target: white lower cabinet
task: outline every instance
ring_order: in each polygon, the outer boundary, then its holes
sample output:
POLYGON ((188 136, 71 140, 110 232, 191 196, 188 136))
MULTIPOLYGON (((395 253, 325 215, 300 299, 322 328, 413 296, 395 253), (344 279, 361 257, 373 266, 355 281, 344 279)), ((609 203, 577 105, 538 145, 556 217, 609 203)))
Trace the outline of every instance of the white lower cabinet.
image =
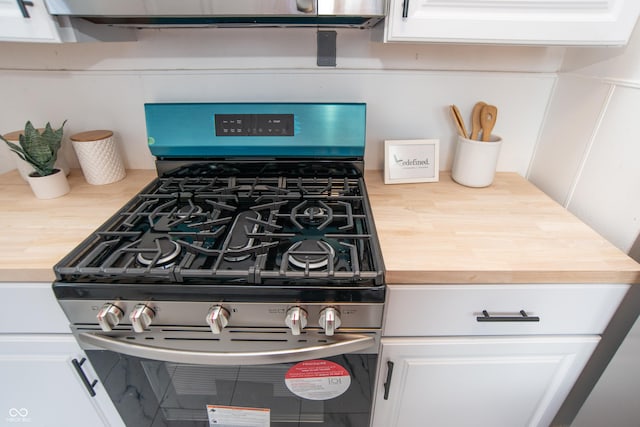
POLYGON ((0 300, 7 302, 0 314, 0 426, 26 425, 36 427, 124 427, 123 423, 108 395, 91 366, 75 339, 70 333, 66 319, 53 294, 50 283, 0 283, 0 300))
POLYGON ((372 427, 455 427, 481 426, 502 427, 545 427, 549 426, 597 345, 603 332, 629 288, 627 284, 577 284, 559 285, 547 284, 489 285, 389 285, 378 372, 375 391, 372 427))
POLYGON ((548 426, 599 340, 597 336, 583 337, 535 337, 407 338, 383 338, 381 357, 382 363, 377 386, 373 423, 373 427, 443 427, 488 426, 495 427, 548 426))
POLYGON ((0 388, 0 425, 25 425, 55 427, 122 426, 122 422, 109 409, 115 410, 100 382, 95 382, 96 376, 73 337, 69 335, 37 335, 0 335, 0 377, 2 381, 0 388))

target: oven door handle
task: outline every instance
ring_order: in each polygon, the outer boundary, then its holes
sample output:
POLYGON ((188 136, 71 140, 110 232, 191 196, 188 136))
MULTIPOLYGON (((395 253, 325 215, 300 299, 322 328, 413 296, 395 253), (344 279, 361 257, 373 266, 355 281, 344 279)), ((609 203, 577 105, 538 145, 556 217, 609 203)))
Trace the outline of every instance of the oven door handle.
POLYGON ((372 336, 353 334, 337 334, 331 337, 332 344, 290 349, 252 352, 211 352, 182 350, 164 347, 142 345, 99 334, 85 332, 78 334, 78 338, 83 342, 102 349, 132 356, 168 362, 207 365, 248 365, 273 364, 295 362, 312 359, 323 358, 362 351, 374 345, 376 340, 372 336))

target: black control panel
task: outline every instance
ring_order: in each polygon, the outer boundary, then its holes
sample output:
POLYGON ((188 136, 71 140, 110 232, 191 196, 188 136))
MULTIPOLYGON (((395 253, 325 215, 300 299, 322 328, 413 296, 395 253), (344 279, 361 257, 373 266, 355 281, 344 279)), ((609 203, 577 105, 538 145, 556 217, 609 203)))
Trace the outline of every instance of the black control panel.
POLYGON ((216 136, 294 136, 294 114, 215 114, 215 132, 216 136))

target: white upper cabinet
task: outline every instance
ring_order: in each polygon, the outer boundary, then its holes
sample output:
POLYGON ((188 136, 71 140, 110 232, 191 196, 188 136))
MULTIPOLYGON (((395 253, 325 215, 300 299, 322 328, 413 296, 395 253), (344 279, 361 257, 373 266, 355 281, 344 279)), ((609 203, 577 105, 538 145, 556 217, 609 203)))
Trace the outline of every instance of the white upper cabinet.
POLYGON ((28 1, 18 0, 0 0, 0 41, 61 42, 61 40, 55 20, 48 12, 44 4, 43 0, 32 0, 28 1))
POLYGON ((93 24, 85 20, 66 17, 55 17, 49 14, 43 0, 0 0, 0 42, 24 42, 47 43, 77 42, 120 41, 133 41, 137 39, 136 29, 93 24))
POLYGON ((538 45, 626 45, 640 13, 640 1, 636 0, 389 0, 389 10, 384 29, 384 42, 433 42, 538 45))

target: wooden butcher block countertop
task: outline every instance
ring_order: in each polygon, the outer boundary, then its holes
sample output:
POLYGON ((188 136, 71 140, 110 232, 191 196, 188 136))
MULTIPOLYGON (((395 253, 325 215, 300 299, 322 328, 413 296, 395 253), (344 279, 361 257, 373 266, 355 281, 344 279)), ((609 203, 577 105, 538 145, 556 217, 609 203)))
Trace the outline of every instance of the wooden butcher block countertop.
POLYGON ((56 199, 42 200, 35 198, 28 184, 22 179, 16 170, 0 175, 0 222, 3 230, 0 234, 0 281, 54 281, 53 266, 111 216, 156 176, 156 170, 128 170, 125 179, 115 183, 104 185, 91 185, 86 182, 80 170, 72 170, 69 176, 71 192, 64 196, 56 199))
POLYGON ((640 283, 640 265, 619 250, 526 180, 514 173, 498 173, 493 184, 485 188, 468 188, 453 182, 448 173, 441 173, 439 183, 429 183, 384 185, 381 171, 367 171, 365 178, 385 263, 387 283, 640 283))
MULTIPOLYGON (((387 283, 640 283, 640 266, 521 177, 508 173, 498 174, 493 186, 482 189, 473 189, 454 184, 446 173, 441 174, 441 181, 437 183, 383 185, 381 171, 366 172, 366 181, 387 271, 387 283)), ((52 267, 155 177, 155 170, 130 170, 123 181, 106 185, 89 185, 78 170, 73 170, 69 178, 72 191, 59 199, 37 200, 15 170, 0 176, 0 272, 0 281, 52 281, 54 277, 52 267)))

